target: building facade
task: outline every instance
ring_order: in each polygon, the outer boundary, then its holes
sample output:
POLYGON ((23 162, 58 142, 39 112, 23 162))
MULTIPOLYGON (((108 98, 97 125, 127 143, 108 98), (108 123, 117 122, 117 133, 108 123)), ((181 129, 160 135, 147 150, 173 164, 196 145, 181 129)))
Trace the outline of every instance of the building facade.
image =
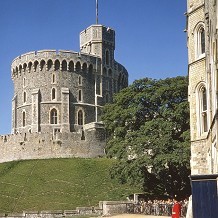
POLYGON ((218 128, 217 111, 218 79, 217 75, 218 71, 217 58, 217 30, 218 26, 217 19, 218 14, 217 12, 218 2, 215 0, 187 0, 187 29, 188 63, 189 89, 190 115, 191 145, 191 171, 192 175, 214 174, 218 172, 217 147, 218 128))
POLYGON ((80 33, 80 52, 66 51, 44 50, 26 53, 14 59, 11 66, 11 74, 14 85, 14 96, 12 102, 12 135, 5 136, 1 136, 0 143, 0 152, 2 156, 0 162, 11 160, 22 159, 62 157, 96 157, 104 155, 104 148, 106 143, 103 124, 100 119, 102 107, 107 103, 112 101, 112 95, 128 85, 128 73, 126 69, 114 59, 115 43, 115 31, 110 28, 97 24, 89 27, 80 33))

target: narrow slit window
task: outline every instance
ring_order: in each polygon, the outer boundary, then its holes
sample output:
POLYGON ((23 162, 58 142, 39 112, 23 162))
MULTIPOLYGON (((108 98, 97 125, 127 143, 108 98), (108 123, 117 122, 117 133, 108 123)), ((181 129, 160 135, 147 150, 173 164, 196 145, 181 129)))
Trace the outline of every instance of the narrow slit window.
POLYGON ((83 125, 83 114, 82 110, 79 110, 78 113, 78 125, 83 125))
POLYGON ((82 90, 79 90, 78 96, 78 100, 81 101, 82 101, 82 90))
POLYGON ((23 94, 23 102, 26 103, 27 98, 26 93, 25 91, 23 94))
POLYGON ((22 115, 22 124, 24 128, 26 125, 26 112, 23 112, 22 115))
POLYGON ((55 100, 56 98, 56 89, 54 88, 52 88, 52 100, 55 100))

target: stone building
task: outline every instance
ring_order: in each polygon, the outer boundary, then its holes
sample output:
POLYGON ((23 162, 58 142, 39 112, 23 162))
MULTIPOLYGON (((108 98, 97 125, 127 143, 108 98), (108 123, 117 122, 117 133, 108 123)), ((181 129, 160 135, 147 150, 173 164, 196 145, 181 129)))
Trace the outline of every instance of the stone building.
POLYGON ((12 135, 6 136, 2 136, 0 140, 0 152, 4 157, 1 162, 9 160, 20 159, 63 157, 94 157, 104 155, 105 137, 103 125, 100 120, 101 110, 104 105, 112 100, 112 95, 128 85, 128 73, 126 69, 114 59, 115 41, 115 31, 110 28, 97 24, 89 27, 80 33, 80 52, 66 51, 45 50, 30 52, 22 55, 14 59, 11 66, 11 74, 14 85, 14 96, 12 102, 12 135))
POLYGON ((217 112, 218 78, 217 72, 218 68, 217 61, 217 31, 218 25, 217 21, 218 11, 217 12, 218 2, 214 0, 187 0, 187 29, 188 61, 189 89, 190 115, 191 143, 191 171, 192 175, 214 174, 218 172, 217 148, 218 128, 217 112))

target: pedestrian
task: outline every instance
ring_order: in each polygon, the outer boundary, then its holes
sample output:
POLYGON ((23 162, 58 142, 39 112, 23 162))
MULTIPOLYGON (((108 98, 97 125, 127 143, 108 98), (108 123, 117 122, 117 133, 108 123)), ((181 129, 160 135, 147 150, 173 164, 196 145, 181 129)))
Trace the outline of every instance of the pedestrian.
POLYGON ((179 202, 175 199, 174 198, 174 203, 172 209, 172 218, 180 218, 181 212, 181 206, 179 202))

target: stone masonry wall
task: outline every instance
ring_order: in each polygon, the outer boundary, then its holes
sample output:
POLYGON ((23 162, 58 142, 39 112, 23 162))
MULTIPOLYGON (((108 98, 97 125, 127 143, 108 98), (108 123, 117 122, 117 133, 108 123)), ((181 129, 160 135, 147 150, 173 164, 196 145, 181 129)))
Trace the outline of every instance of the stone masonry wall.
POLYGON ((91 158, 97 157, 104 156, 105 136, 105 131, 100 124, 98 125, 93 123, 86 126, 84 126, 84 130, 80 130, 77 132, 61 133, 57 133, 55 136, 51 133, 21 133, 9 135, 4 135, 0 136, 0 163, 5 162, 17 160, 32 159, 64 158, 76 157, 91 158))
POLYGON ((202 132, 202 126, 201 122, 202 122, 201 114, 199 114, 200 101, 199 94, 199 89, 200 85, 204 85, 207 88, 206 84, 207 80, 206 65, 206 61, 205 54, 199 55, 198 52, 198 46, 197 48, 199 42, 197 38, 197 30, 199 23, 205 27, 205 21, 204 0, 189 0, 188 3, 188 9, 187 22, 188 20, 187 31, 188 58, 189 64, 189 91, 190 113, 190 119, 191 141, 191 170, 192 174, 204 174, 209 173, 209 158, 208 160, 209 142, 210 138, 208 136, 208 132, 202 132))

